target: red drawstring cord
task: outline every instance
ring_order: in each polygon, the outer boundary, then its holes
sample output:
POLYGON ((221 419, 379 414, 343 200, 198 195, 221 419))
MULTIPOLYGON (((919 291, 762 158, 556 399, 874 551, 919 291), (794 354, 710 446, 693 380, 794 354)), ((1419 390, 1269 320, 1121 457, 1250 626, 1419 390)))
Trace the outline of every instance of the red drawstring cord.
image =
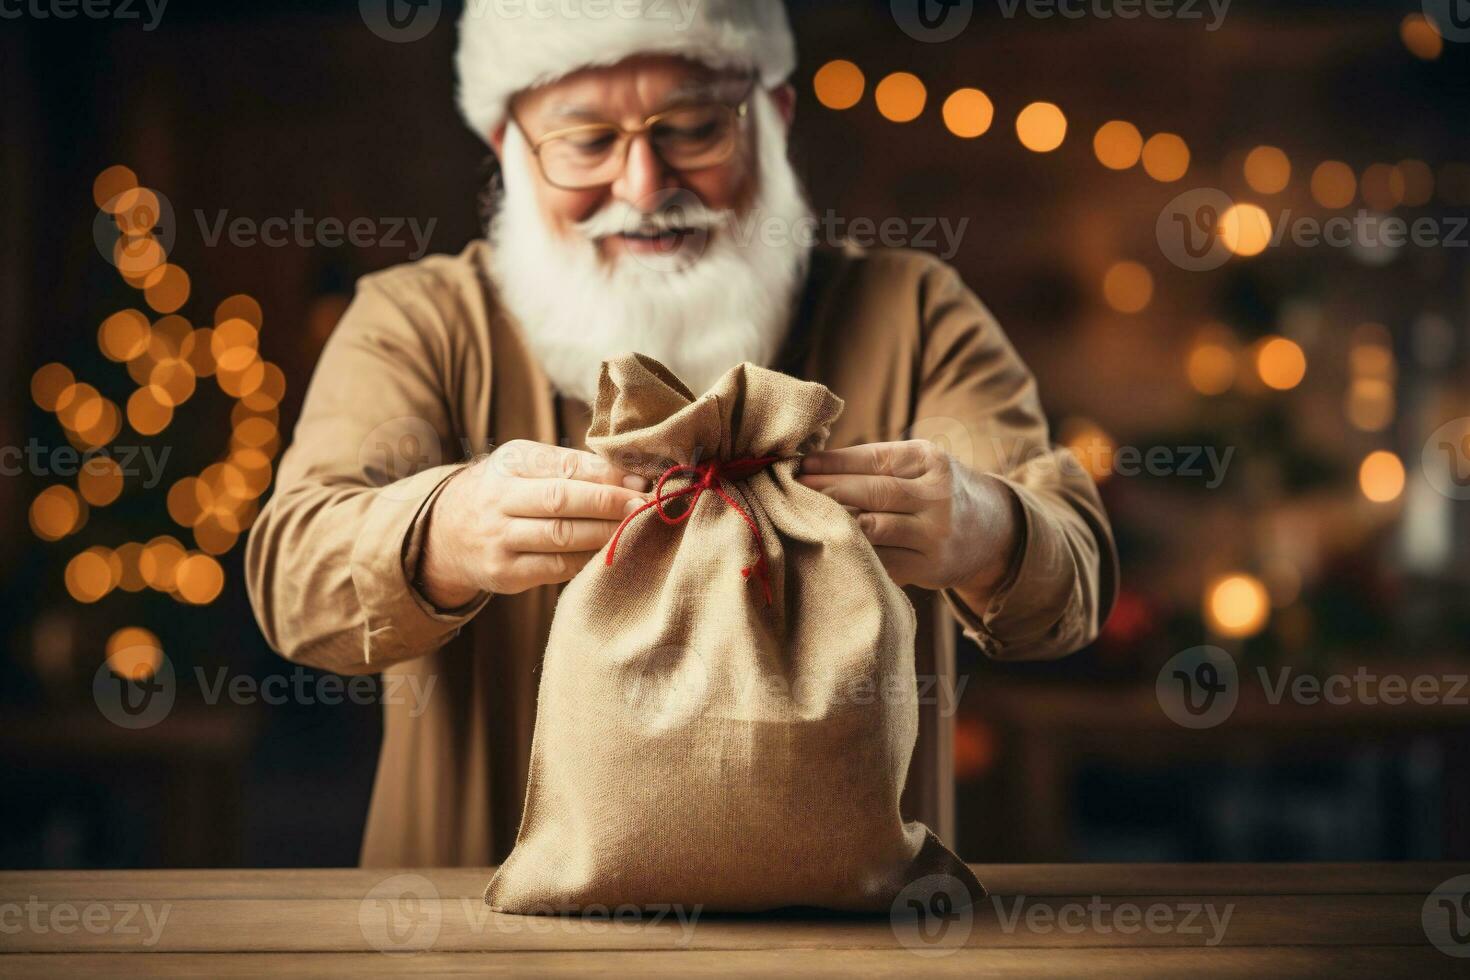
POLYGON ((737 512, 750 530, 755 540, 759 556, 754 564, 741 569, 742 577, 749 578, 754 572, 760 581, 767 606, 772 603, 767 557, 759 529, 750 515, 721 487, 721 480, 745 479, 777 461, 781 457, 770 456, 723 461, 713 460, 695 465, 674 465, 665 470, 656 483, 653 499, 625 517, 611 538, 604 565, 612 565, 619 537, 632 520, 648 509, 654 508, 665 523, 672 526, 682 523, 692 514, 700 496, 706 490, 711 490, 737 512), (672 477, 685 472, 696 477, 695 482, 682 489, 665 494, 663 485, 672 477), (666 502, 689 494, 693 495, 682 513, 672 517, 663 509, 666 502))

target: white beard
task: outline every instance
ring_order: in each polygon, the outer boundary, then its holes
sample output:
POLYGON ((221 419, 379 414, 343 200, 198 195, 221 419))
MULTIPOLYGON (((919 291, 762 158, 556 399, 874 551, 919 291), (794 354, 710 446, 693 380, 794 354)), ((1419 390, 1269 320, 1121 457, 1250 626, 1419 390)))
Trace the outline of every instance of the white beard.
POLYGON ((758 165, 756 198, 746 215, 711 211, 685 199, 683 224, 709 229, 705 249, 693 258, 622 255, 611 266, 599 257, 594 234, 638 222, 640 211, 615 201, 564 238, 552 234, 537 207, 527 144, 515 124, 508 125, 502 157, 505 197, 491 225, 488 270, 508 311, 520 322, 527 345, 558 392, 588 403, 594 402, 602 361, 629 352, 645 354, 664 364, 697 395, 706 391, 730 368, 746 360, 770 367, 789 328, 809 257, 810 237, 798 233, 811 215, 786 154, 785 132, 767 94, 760 91, 752 101, 758 165), (775 227, 777 244, 763 240, 762 227, 775 227))

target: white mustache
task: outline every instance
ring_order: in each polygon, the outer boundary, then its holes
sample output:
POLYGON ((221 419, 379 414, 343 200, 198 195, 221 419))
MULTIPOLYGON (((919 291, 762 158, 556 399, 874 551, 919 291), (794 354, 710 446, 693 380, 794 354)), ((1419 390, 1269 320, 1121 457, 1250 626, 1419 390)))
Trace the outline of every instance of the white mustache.
POLYGON ((711 209, 696 200, 667 205, 656 211, 644 212, 623 201, 612 201, 591 217, 574 225, 581 235, 594 240, 617 234, 641 234, 650 235, 673 231, 699 231, 712 229, 727 220, 729 212, 711 209))

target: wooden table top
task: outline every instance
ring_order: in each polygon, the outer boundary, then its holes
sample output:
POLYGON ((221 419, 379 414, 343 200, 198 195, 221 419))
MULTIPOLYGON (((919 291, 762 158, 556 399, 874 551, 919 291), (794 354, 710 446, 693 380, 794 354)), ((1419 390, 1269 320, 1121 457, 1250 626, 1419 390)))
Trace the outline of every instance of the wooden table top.
POLYGON ((677 908, 633 922, 624 909, 566 918, 504 916, 489 912, 479 897, 490 873, 487 869, 0 872, 0 976, 77 975, 195 975, 453 973, 536 975, 594 972, 645 974, 962 975, 1073 977, 1203 976, 1470 977, 1470 864, 1403 863, 1399 864, 1195 864, 975 865, 975 871, 994 893, 967 913, 941 909, 929 918, 792 915, 724 916, 677 908))

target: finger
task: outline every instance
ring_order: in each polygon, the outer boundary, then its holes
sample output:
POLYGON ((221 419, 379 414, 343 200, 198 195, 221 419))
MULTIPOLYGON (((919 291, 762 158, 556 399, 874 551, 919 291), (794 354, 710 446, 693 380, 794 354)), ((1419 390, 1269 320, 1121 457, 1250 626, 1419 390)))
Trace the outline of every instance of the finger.
POLYGON ((570 580, 593 558, 597 555, 598 551, 567 553, 525 553, 515 556, 511 563, 511 574, 518 580, 526 583, 527 587, 560 583, 570 580))
POLYGON ((933 445, 925 440, 907 440, 900 442, 875 443, 809 454, 801 460, 800 472, 807 474, 826 474, 839 473, 877 475, 905 478, 919 478, 931 467, 933 458, 933 445))
POLYGON ((498 448, 491 458, 499 475, 533 478, 559 477, 564 479, 626 487, 635 490, 646 490, 649 485, 645 478, 628 472, 589 452, 539 443, 528 440, 513 440, 498 448))
POLYGON ((865 512, 857 516, 859 526, 866 538, 875 546, 888 546, 907 549, 922 553, 928 553, 930 543, 926 534, 929 526, 920 518, 910 514, 865 512))
POLYGON ((888 547, 876 547, 875 551, 883 566, 895 583, 901 587, 916 583, 921 579, 924 569, 925 558, 917 552, 907 549, 888 547))
POLYGON ((508 516, 543 518, 553 517, 594 519, 619 521, 645 502, 643 495, 619 486, 611 486, 557 478, 530 478, 509 481, 500 500, 501 511, 508 516))
POLYGON ((842 474, 802 476, 798 478, 799 482, 823 493, 842 504, 874 512, 917 513, 927 501, 912 490, 915 481, 897 479, 892 477, 842 474))
POLYGON ((618 522, 607 520, 560 518, 514 518, 505 525, 503 544, 509 551, 524 553, 560 553, 594 551, 605 545, 617 528, 618 522))

